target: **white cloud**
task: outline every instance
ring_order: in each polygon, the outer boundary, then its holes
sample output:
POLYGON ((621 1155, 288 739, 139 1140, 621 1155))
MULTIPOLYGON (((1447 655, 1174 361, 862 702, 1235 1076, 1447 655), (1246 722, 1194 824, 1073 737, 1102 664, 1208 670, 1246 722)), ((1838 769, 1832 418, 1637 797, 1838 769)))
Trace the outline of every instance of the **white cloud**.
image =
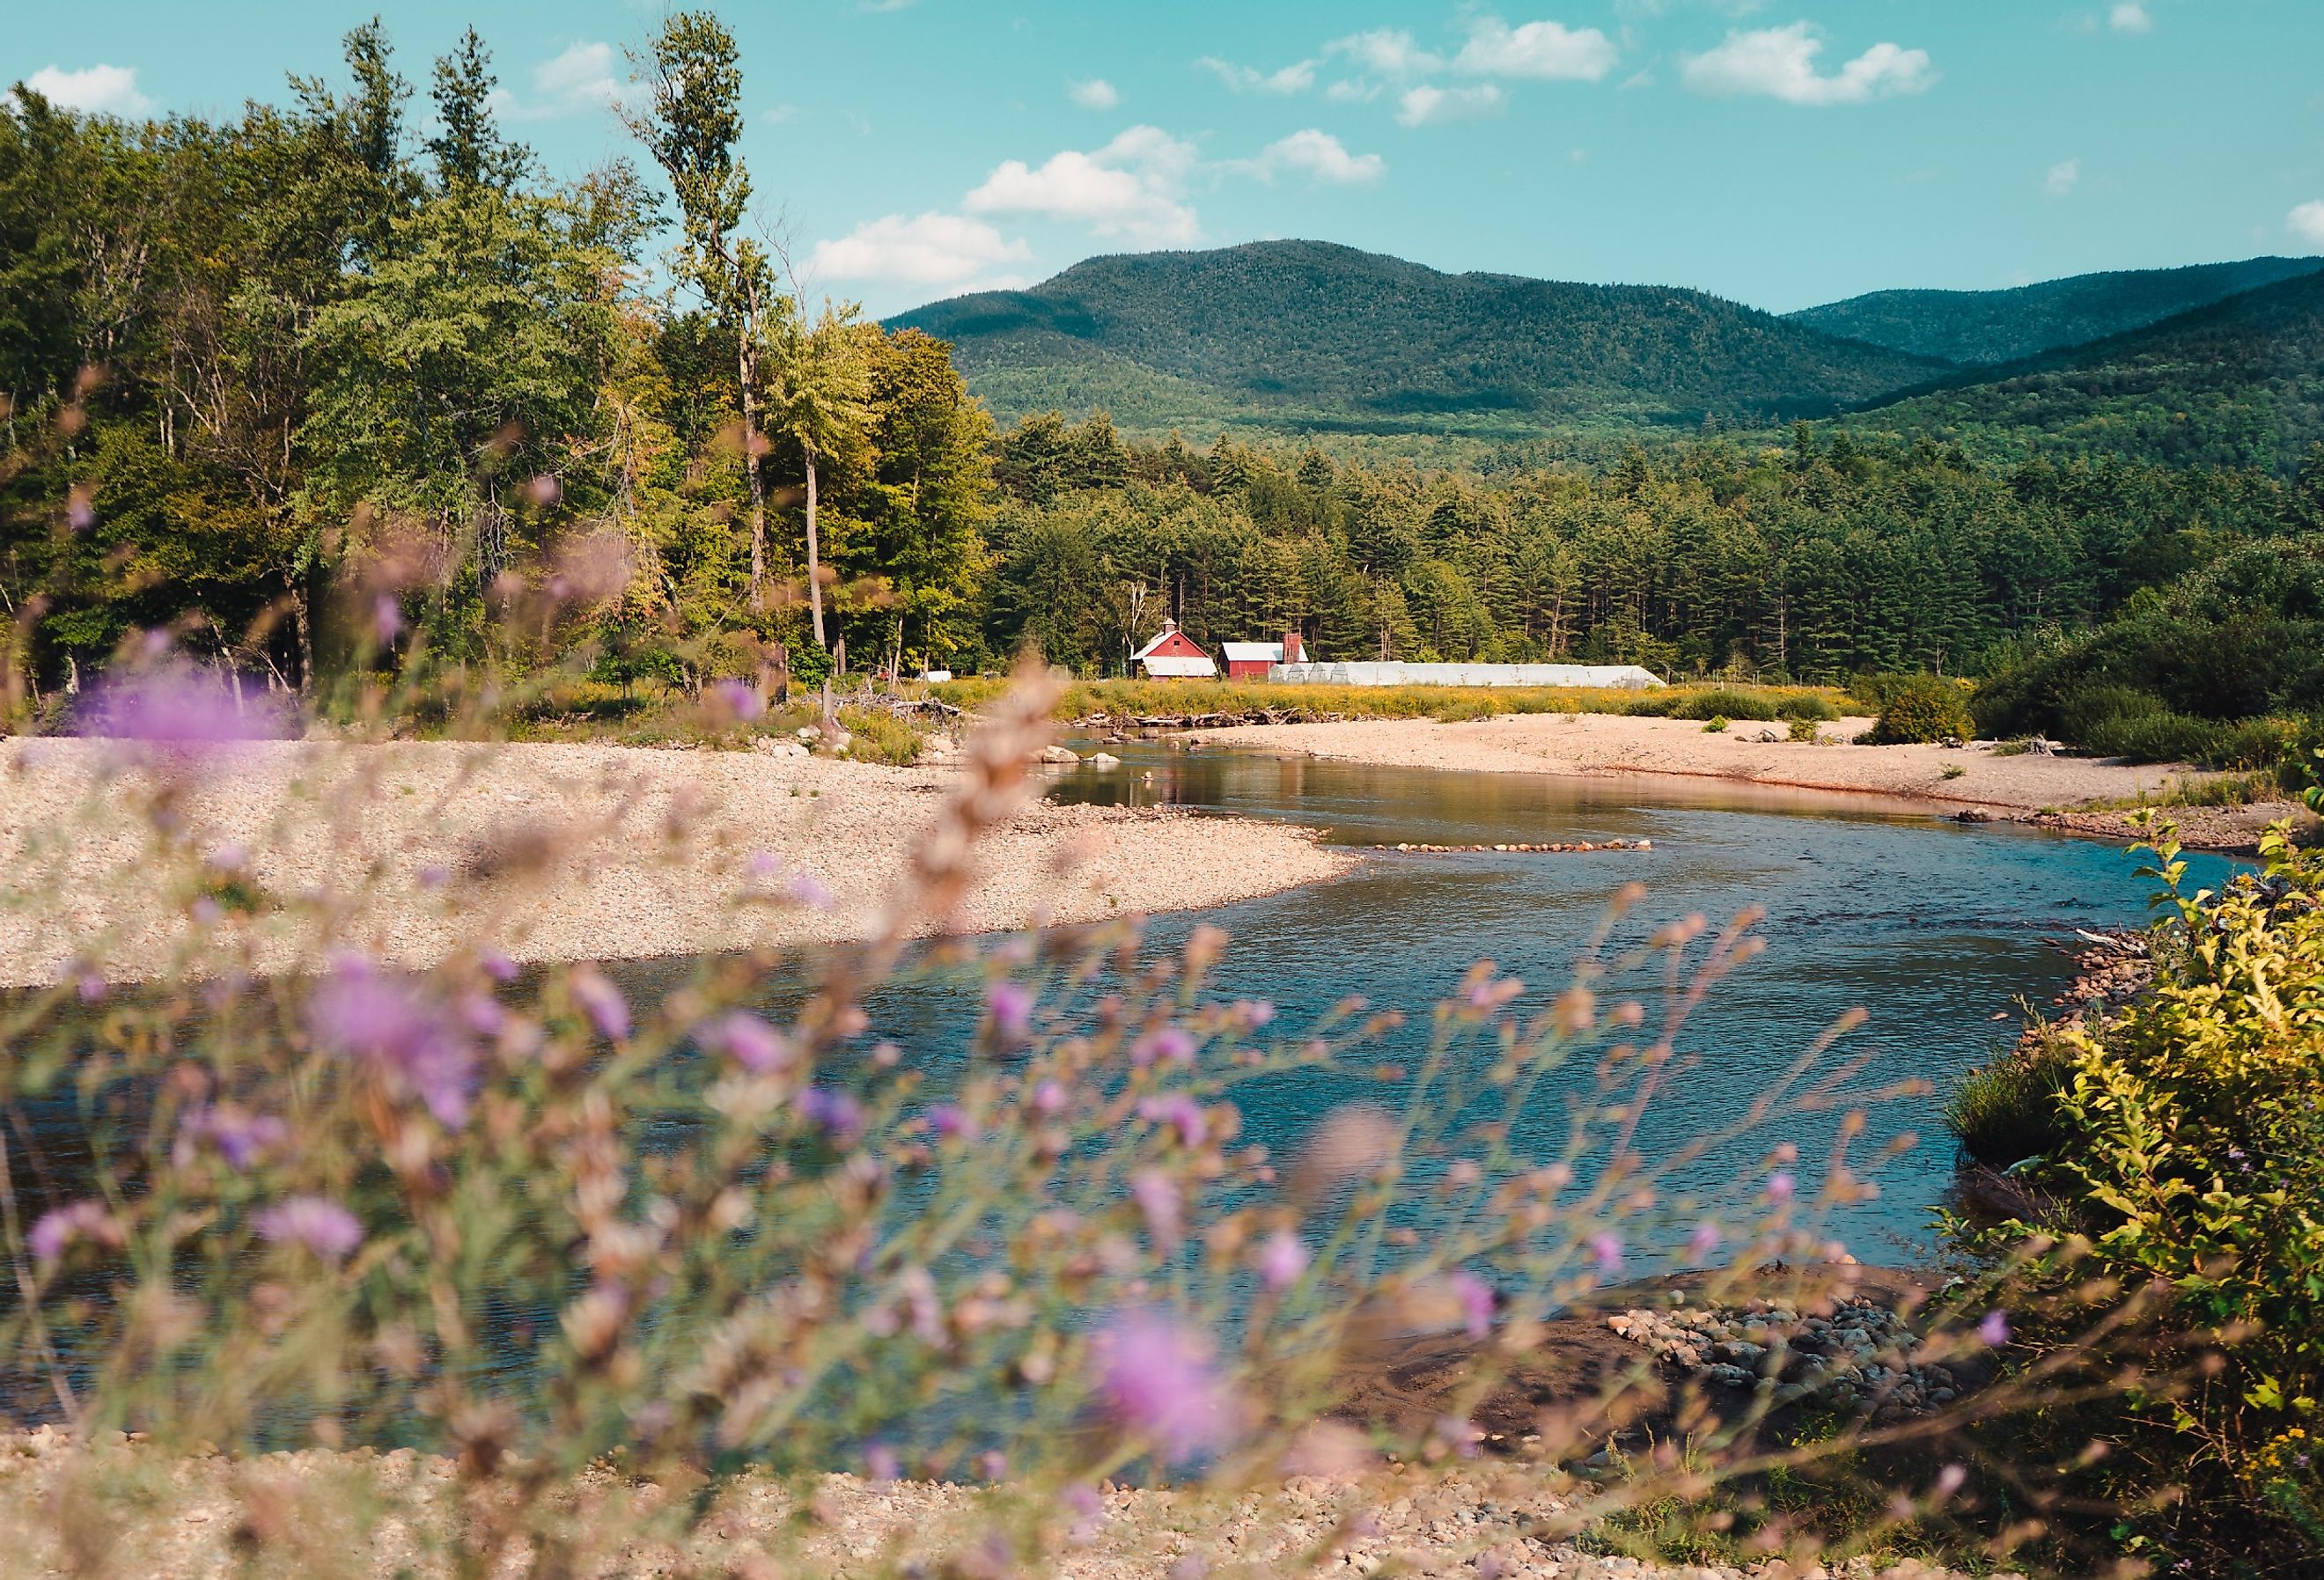
POLYGON ((1141 125, 1126 130, 1102 148, 1091 152, 1068 150, 1056 153, 1037 170, 1015 159, 1002 163, 964 202, 971 213, 1033 213, 1089 224, 1100 236, 1118 236, 1151 243, 1181 245, 1199 238, 1200 226, 1194 209, 1183 200, 1185 179, 1196 162, 1196 149, 1157 127, 1141 125))
POLYGON ((533 89, 540 101, 537 115, 561 115, 604 108, 619 104, 624 96, 624 89, 614 75, 615 53, 613 46, 605 42, 576 42, 551 59, 534 66, 532 72, 533 89))
POLYGON ((1765 95, 1795 105, 1820 106, 1864 103, 1877 97, 1924 91, 1935 79, 1926 51, 1886 42, 1877 43, 1829 76, 1818 73, 1815 60, 1825 46, 1804 20, 1784 27, 1729 33, 1723 43, 1702 54, 1683 58, 1683 77, 1687 88, 1710 96, 1765 95))
POLYGON ((2049 167, 2044 179, 2044 189, 2052 198, 2061 198, 2071 192, 2078 183, 2080 173, 2080 162, 2079 158, 2068 158, 2049 167))
POLYGON ((810 270, 816 274, 845 281, 890 281, 921 285, 951 285, 968 281, 1001 263, 1029 261, 1032 254, 1024 240, 1009 240, 990 224, 956 215, 931 211, 911 218, 894 214, 860 224, 846 236, 818 241, 810 257, 810 270))
POLYGON ((2137 0, 2123 0, 2111 7, 2107 16, 2108 25, 2116 31, 2135 34, 2143 34, 2152 30, 2153 21, 2144 5, 2137 0))
POLYGON ((1488 83, 1450 89, 1425 84, 1410 88, 1401 96, 1397 119, 1404 125, 1413 126, 1480 117, 1499 113, 1503 108, 1506 96, 1497 85, 1488 83))
POLYGON ((1385 162, 1379 153, 1351 154, 1337 137, 1314 127, 1298 131, 1271 144, 1244 168, 1263 180, 1271 180, 1279 170, 1301 173, 1318 182, 1341 185, 1362 185, 1379 180, 1385 173, 1385 162))
POLYGON ((1324 46, 1327 54, 1345 55, 1363 69, 1391 79, 1401 79, 1434 72, 1445 65, 1442 56, 1419 49, 1411 32, 1406 30, 1381 28, 1335 40, 1324 46))
POLYGON ((2296 237, 2319 251, 2324 251, 2324 200, 2304 202, 2292 209, 2285 218, 2286 228, 2296 237))
POLYGON ((1608 74, 1618 59, 1618 51, 1604 32, 1593 28, 1571 30, 1554 21, 1533 21, 1512 29, 1499 17, 1480 17, 1472 25, 1469 40, 1454 61, 1455 68, 1472 74, 1549 80, 1600 80, 1608 74))
POLYGON ((137 89, 138 69, 100 64, 70 72, 52 64, 40 69, 24 80, 26 86, 60 107, 99 115, 142 116, 155 108, 154 101, 137 89))
POLYGON ((1369 102, 1378 97, 1381 90, 1377 83, 1360 79, 1341 79, 1331 84, 1325 93, 1326 98, 1333 102, 1369 102))
POLYGON ((1068 95, 1073 103, 1084 108, 1100 111, 1111 110, 1120 103, 1120 95, 1112 84, 1102 78, 1070 84, 1068 95))
POLYGON ((761 112, 760 119, 767 124, 779 125, 793 120, 803 113, 798 106, 784 102, 761 112))
POLYGON ((1305 92, 1314 86, 1317 61, 1305 59, 1268 73, 1213 56, 1204 56, 1196 61, 1198 66, 1213 73, 1229 88, 1238 93, 1255 91, 1286 95, 1305 92))

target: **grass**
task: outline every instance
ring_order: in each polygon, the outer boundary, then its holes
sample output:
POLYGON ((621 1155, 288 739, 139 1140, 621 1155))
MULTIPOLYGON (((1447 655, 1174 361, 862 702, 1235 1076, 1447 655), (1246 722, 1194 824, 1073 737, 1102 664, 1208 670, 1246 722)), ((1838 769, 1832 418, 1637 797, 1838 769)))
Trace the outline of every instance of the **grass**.
MULTIPOLYGON (((1111 679, 1075 681, 1065 688, 1056 709, 1059 718, 1223 715, 1256 718, 1273 713, 1298 718, 1427 718, 1454 722, 1507 715, 1557 714, 1768 720, 1837 718, 1845 694, 1830 688, 1801 687, 1679 686, 1643 692, 1610 688, 1293 686, 1257 682, 1111 679)), ((997 677, 941 682, 933 694, 955 706, 977 708, 1002 692, 1006 682, 997 677)))
POLYGON ((2253 772, 2200 776, 2176 776, 2166 781, 2160 789, 2131 797, 2113 798, 2089 803, 2089 809, 2108 811, 2201 807, 2238 807, 2281 801, 2291 799, 2275 773, 2253 772))
POLYGON ((2061 1139, 2055 1098, 2071 1078, 2074 1054, 2061 1037, 2046 1030, 2023 1049, 1965 1074, 1945 1108, 1945 1123, 1969 1153, 1982 1162, 2005 1168, 2029 1158, 2052 1153, 2061 1139))

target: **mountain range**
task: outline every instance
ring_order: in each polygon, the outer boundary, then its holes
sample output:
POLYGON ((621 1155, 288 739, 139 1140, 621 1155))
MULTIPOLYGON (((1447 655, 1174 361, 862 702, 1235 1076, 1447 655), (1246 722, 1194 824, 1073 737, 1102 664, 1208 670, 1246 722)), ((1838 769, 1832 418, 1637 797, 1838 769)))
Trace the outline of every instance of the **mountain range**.
POLYGON ((1457 274, 1323 242, 1279 240, 1215 250, 1093 257, 1028 290, 974 293, 927 305, 890 321, 946 339, 969 385, 1006 422, 1039 411, 1108 411, 1125 431, 1456 436, 1479 439, 1554 439, 1723 428, 1763 430, 1799 417, 1841 418, 1855 427, 1954 439, 1988 451, 2100 450, 2284 467, 2319 432, 2324 258, 2266 258, 2172 270, 2105 273, 1996 291, 1886 291, 1780 316, 1681 287, 1578 284, 1489 273, 1457 274))

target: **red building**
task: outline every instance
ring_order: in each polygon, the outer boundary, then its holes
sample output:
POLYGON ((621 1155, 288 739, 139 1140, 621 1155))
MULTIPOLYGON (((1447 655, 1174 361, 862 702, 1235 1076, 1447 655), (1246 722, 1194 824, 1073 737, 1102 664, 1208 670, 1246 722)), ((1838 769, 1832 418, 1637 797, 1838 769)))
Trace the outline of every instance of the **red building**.
POLYGON ((1229 679, 1266 679, 1271 669, 1277 664, 1306 662, 1303 643, 1297 632, 1286 633, 1280 642, 1227 642, 1222 644, 1229 679))
POLYGON ((1160 632, 1132 656, 1132 661, 1142 666, 1148 679, 1216 679, 1218 670, 1211 656, 1180 630, 1174 620, 1166 618, 1160 632))

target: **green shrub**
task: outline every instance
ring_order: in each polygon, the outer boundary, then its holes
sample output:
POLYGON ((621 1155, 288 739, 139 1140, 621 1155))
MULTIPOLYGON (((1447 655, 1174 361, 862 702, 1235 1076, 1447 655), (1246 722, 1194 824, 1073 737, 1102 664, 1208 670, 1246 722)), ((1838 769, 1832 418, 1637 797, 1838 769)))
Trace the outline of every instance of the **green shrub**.
POLYGON ((1790 721, 1788 730, 1788 739, 1795 743, 1816 743, 1820 738, 1820 728, 1818 721, 1811 717, 1794 716, 1790 721))
POLYGON ((1714 716, 1702 725, 1702 733, 1725 733, 1729 725, 1729 720, 1722 716, 1714 716))
POLYGON ((1870 738, 1875 744, 1928 744, 1951 737, 1965 737, 1974 733, 1966 705, 1966 694, 1957 683, 1939 676, 1904 677, 1897 684, 1886 688, 1886 697, 1870 738))
POLYGON ((918 762, 926 741, 922 733, 892 714, 876 708, 844 707, 835 714, 840 725, 853 736, 847 754, 855 760, 908 767, 918 762))
POLYGON ((1840 717, 1840 710, 1822 695, 1810 693, 1786 697, 1776 703, 1773 717, 1797 722, 1830 722, 1840 717))
POLYGON ((1777 702, 1764 696, 1727 688, 1685 692, 1674 716, 1702 720, 1716 718, 1767 721, 1777 717, 1777 702))

